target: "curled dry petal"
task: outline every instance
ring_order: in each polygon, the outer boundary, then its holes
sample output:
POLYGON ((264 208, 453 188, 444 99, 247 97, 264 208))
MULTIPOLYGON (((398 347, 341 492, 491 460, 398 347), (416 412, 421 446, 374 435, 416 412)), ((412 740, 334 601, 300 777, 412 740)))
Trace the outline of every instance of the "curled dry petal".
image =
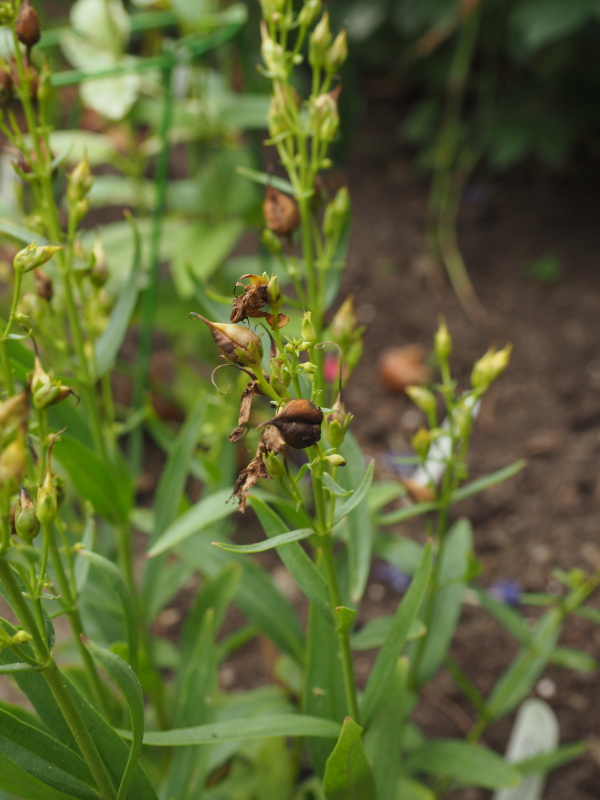
POLYGON ((244 435, 250 415, 253 396, 261 393, 256 381, 252 381, 247 384, 242 393, 238 425, 229 436, 229 440, 233 443, 237 443, 244 435))

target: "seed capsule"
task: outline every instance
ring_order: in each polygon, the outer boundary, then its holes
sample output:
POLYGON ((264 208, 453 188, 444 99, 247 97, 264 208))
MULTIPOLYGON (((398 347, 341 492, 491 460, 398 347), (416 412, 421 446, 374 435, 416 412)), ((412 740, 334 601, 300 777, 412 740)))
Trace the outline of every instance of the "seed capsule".
POLYGON ((294 399, 287 403, 279 414, 272 419, 259 426, 272 425, 278 429, 284 442, 294 449, 304 449, 314 445, 321 439, 321 425, 323 421, 323 411, 310 401, 305 399, 294 399))
POLYGON ((36 510, 35 505, 26 489, 21 486, 18 504, 15 510, 15 530, 19 537, 30 544, 38 534, 40 529, 40 523, 36 516, 36 510))
POLYGON ((290 236, 298 227, 300 220, 297 206, 293 199, 286 194, 277 190, 271 186, 267 186, 266 195, 263 207, 266 226, 277 235, 282 236, 290 236))
POLYGON ((39 41, 41 33, 39 18, 37 13, 28 0, 23 0, 19 12, 15 29, 17 37, 21 43, 25 45, 29 50, 39 41))

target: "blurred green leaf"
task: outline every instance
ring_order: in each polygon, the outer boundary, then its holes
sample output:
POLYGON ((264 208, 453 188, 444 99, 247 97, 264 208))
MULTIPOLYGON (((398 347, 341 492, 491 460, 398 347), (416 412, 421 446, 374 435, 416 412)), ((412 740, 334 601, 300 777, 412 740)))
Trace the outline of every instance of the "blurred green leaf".
POLYGON ((572 670, 591 673, 597 671, 599 666, 598 661, 585 652, 574 648, 566 647, 556 647, 551 655, 550 662, 556 665, 572 670))
POLYGON ((306 539, 314 535, 313 529, 302 529, 285 533, 262 541, 254 544, 244 545, 234 545, 227 542, 212 542, 212 545, 226 551, 238 553, 254 553, 263 552, 280 547, 291 542, 295 542, 306 539))
POLYGON ((339 738, 333 751, 327 762, 323 782, 323 788, 328 800, 373 800, 376 795, 375 784, 371 768, 365 754, 361 736, 363 730, 351 717, 346 717, 339 738))
POLYGON ((25 244, 30 244, 34 242, 39 246, 44 246, 49 243, 47 239, 39 233, 27 229, 7 219, 0 219, 0 233, 12 239, 15 239, 25 244))
POLYGON ((523 760, 514 763, 514 765, 523 776, 539 773, 546 773, 579 756, 585 753, 588 747, 585 742, 578 742, 561 746, 549 753, 545 753, 523 760))
POLYGON ((475 786, 489 789, 510 788, 519 784, 522 775, 516 767, 506 762, 497 754, 484 746, 451 739, 438 739, 426 743, 410 755, 406 766, 409 771, 418 772, 441 777, 452 778, 467 786, 475 786))
POLYGON ((125 800, 129 788, 135 772, 137 762, 141 752, 144 729, 144 701, 141 686, 135 674, 130 666, 116 654, 100 647, 89 640, 87 645, 94 658, 98 661, 122 693, 126 701, 129 713, 132 732, 132 739, 130 752, 126 767, 119 786, 117 800, 125 800))
POLYGON ((461 487, 453 493, 451 502, 458 502, 481 492, 490 487, 505 481, 517 474, 526 466, 526 461, 521 459, 506 467, 491 474, 473 481, 461 487))
POLYGON ((78 800, 74 796, 52 788, 46 784, 30 775, 15 764, 12 760, 0 753, 0 795, 3 800, 12 800, 19 797, 25 797, 29 800, 78 800))
POLYGON ((561 0, 522 0, 513 6, 510 17, 510 23, 515 34, 519 36, 528 48, 534 51, 559 39, 564 39, 591 20, 593 16, 599 17, 598 3, 593 0, 570 0, 566 3, 561 0))
MULTIPOLYGON (((383 615, 374 618, 368 622, 356 633, 351 638, 351 645, 353 650, 365 650, 374 649, 382 646, 389 634, 393 624, 394 619, 394 615, 383 615)), ((421 620, 417 619, 413 621, 407 636, 407 642, 421 637, 426 634, 426 629, 421 620)))

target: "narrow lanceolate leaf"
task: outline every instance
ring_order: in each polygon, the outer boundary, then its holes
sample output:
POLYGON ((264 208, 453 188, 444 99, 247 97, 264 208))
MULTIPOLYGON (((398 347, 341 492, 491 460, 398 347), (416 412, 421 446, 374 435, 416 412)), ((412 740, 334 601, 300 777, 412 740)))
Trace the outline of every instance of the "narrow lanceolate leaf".
POLYGON ((282 534, 260 542, 248 545, 236 545, 226 542, 211 542, 215 546, 226 551, 246 554, 263 552, 280 547, 284 545, 306 539, 314 535, 313 529, 301 529, 282 534))
POLYGON ((120 600, 127 634, 129 662, 134 670, 136 669, 138 650, 138 633, 134 602, 129 587, 117 566, 101 555, 85 550, 81 550, 80 555, 89 560, 91 564, 99 570, 103 578, 120 600))
POLYGON ((444 547, 440 557, 440 564, 437 573, 437 585, 431 589, 435 592, 427 637, 412 645, 409 655, 417 650, 418 656, 414 662, 416 683, 420 686, 426 683, 436 672, 443 662, 451 642, 460 615, 466 583, 466 576, 468 565, 468 559, 473 547, 473 537, 470 523, 465 519, 457 521, 446 535, 444 547))
POLYGON ((481 492, 490 487, 505 481, 517 474, 526 466, 526 460, 518 460, 512 464, 491 474, 475 480, 457 489, 452 496, 452 502, 458 502, 481 492))
POLYGON ((202 498, 184 514, 171 524, 167 528, 150 549, 148 556, 153 557, 169 550, 191 536, 207 528, 215 522, 228 516, 237 511, 237 504, 227 504, 232 495, 232 489, 224 489, 202 498))
POLYGON ((117 800, 125 800, 134 775, 138 759, 141 753, 144 728, 144 702, 141 686, 135 674, 129 665, 117 655, 108 650, 104 649, 89 641, 88 647, 93 656, 101 665, 122 693, 126 701, 129 712, 132 732, 132 739, 129 757, 119 787, 117 800))
POLYGON ((371 768, 365 754, 361 737, 362 729, 352 718, 346 717, 339 739, 327 762, 323 783, 323 787, 327 800, 373 800, 376 796, 376 788, 371 768))
MULTIPOLYGON (((282 713, 284 714, 265 715, 239 720, 233 720, 161 732, 147 732, 143 739, 146 745, 167 747, 208 744, 225 741, 241 741, 286 736, 338 738, 341 727, 339 723, 306 715, 282 713)), ((124 738, 131 738, 130 732, 123 732, 124 738)))
POLYGON ((134 243, 134 251, 133 262, 129 278, 111 313, 108 325, 96 342, 95 349, 96 377, 100 378, 113 366, 123 342, 135 307, 139 289, 139 279, 141 264, 141 240, 139 230, 133 217, 130 214, 128 218, 131 225, 134 243))
MULTIPOLYGON (((316 607, 333 627, 336 622, 327 586, 323 577, 305 551, 296 543, 292 543, 278 550, 278 555, 304 594, 316 607)), ((250 497, 250 503, 258 517, 265 532, 271 541, 275 538, 287 534, 287 527, 285 523, 267 504, 255 497, 250 497)))
POLYGON ((0 798, 27 798, 27 800, 78 800, 72 795, 52 788, 23 770, 7 757, 0 753, 0 798))
POLYGON ((489 719, 495 719, 511 711, 529 692, 543 671, 550 658, 559 635, 563 618, 561 610, 556 608, 548 611, 537 622, 531 641, 521 649, 520 653, 503 674, 495 686, 487 703, 487 714, 489 719))
POLYGON ((338 484, 329 473, 325 472, 321 477, 322 481, 329 491, 334 495, 338 497, 348 497, 353 493, 353 489, 345 489, 338 484))
POLYGON ((397 609, 387 637, 380 650, 369 677, 362 701, 362 717, 366 723, 371 719, 386 688, 388 680, 392 674, 398 659, 402 653, 413 624, 416 619, 428 587, 432 562, 432 546, 430 542, 424 548, 421 561, 409 588, 397 609))
POLYGON ((25 662, 15 662, 15 663, 3 665, 0 665, 0 674, 7 674, 19 672, 38 671, 43 669, 43 665, 41 666, 31 665, 25 662))
POLYGON ((237 166, 237 172, 243 175, 256 183, 267 186, 271 186, 287 194, 294 195, 295 191, 293 185, 288 181, 279 177, 247 168, 242 166, 237 166))
POLYGON ((383 514, 376 518, 377 524, 384 526, 397 524, 427 513, 435 511, 438 507, 437 503, 432 500, 427 502, 415 503, 393 511, 383 514))
POLYGON ((2 218, 0 221, 0 233, 7 237, 13 238, 26 244, 30 244, 35 241, 38 246, 44 246, 50 243, 40 234, 18 225, 9 220, 2 218))
POLYGON ((493 751, 481 745, 470 744, 464 741, 448 739, 436 739, 428 742, 411 754, 406 765, 408 772, 419 772, 444 778, 452 778, 467 786, 479 787, 487 789, 509 788, 518 785, 522 777, 521 772, 493 751))
POLYGON ((545 753, 515 762, 514 765, 523 776, 539 773, 546 773, 579 756, 584 754, 587 750, 587 746, 585 742, 570 743, 572 744, 563 745, 548 753, 545 753))
POLYGON ((63 791, 82 800, 98 800, 99 796, 94 787, 95 783, 83 758, 69 748, 41 730, 22 721, 4 710, 0 708, 0 751, 25 772, 56 790, 63 791))
POLYGON ((349 432, 339 451, 347 461, 345 480, 354 491, 346 500, 336 506, 336 519, 340 520, 347 516, 346 522, 348 555, 350 575, 350 595, 353 603, 359 603, 366 587, 371 563, 372 544, 374 536, 374 528, 366 499, 373 480, 374 462, 370 463, 363 473, 363 458, 361 450, 355 438, 349 432))

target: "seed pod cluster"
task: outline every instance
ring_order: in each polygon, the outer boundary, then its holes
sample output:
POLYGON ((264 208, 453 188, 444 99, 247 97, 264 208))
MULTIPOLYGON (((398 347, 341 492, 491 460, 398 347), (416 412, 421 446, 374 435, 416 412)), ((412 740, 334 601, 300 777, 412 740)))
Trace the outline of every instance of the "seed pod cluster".
POLYGON ((277 428, 285 444, 295 449, 304 449, 314 445, 321 439, 321 427, 324 416, 320 408, 310 401, 305 399, 295 399, 288 402, 275 417, 260 426, 271 425, 277 428))
POLYGON ((286 194, 277 190, 271 186, 267 186, 266 195, 263 205, 263 211, 267 228, 282 237, 289 236, 298 228, 300 220, 298 208, 294 200, 286 194))

